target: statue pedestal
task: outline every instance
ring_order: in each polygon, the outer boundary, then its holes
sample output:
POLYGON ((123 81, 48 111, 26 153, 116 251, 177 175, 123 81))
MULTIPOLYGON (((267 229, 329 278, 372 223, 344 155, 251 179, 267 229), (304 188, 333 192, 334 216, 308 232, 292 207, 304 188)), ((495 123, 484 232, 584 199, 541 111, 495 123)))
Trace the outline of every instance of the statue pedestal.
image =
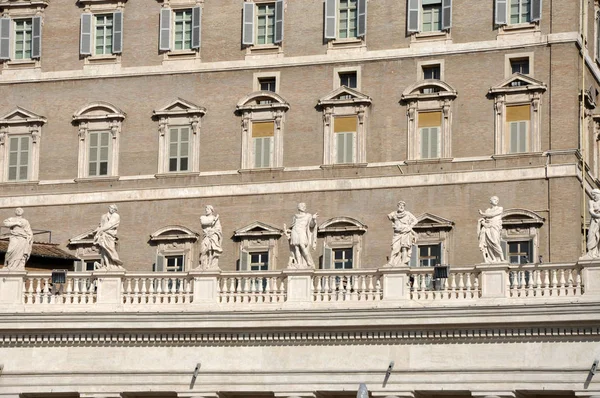
POLYGON ((581 271, 582 283, 585 288, 584 292, 584 296, 595 296, 600 295, 600 259, 580 259, 577 263, 582 269, 581 271))
POLYGON ((190 270, 189 275, 194 278, 193 299, 192 304, 217 304, 217 290, 218 276, 221 274, 219 269, 214 270, 209 270, 205 271, 199 270, 190 270))
POLYGON ((97 304, 123 305, 123 300, 122 281, 126 271, 116 270, 112 271, 108 270, 97 270, 92 273, 93 277, 97 279, 98 282, 97 286, 97 304))
POLYGON ((9 270, 3 267, 0 271, 0 305, 7 304, 23 304, 23 289, 24 279, 27 273, 23 270, 9 270))
POLYGON ((312 295, 313 293, 313 283, 312 278, 314 274, 314 269, 288 269, 283 270, 283 275, 287 275, 287 297, 286 302, 291 303, 310 303, 313 299, 312 295))
POLYGON ((389 264, 385 264, 384 268, 380 268, 379 271, 382 275, 383 299, 385 301, 400 301, 409 299, 409 277, 408 275, 409 267, 393 267, 389 264))
POLYGON ((508 261, 503 263, 483 263, 476 266, 476 269, 481 271, 481 290, 482 298, 504 298, 509 297, 509 273, 508 275, 509 265, 508 261))

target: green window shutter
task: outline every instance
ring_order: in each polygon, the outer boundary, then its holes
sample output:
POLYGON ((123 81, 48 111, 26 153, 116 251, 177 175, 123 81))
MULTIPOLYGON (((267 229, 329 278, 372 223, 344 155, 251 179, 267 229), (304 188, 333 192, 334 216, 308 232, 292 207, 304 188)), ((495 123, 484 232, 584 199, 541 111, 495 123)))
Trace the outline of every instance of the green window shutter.
POLYGON ((160 24, 159 51, 169 51, 171 48, 171 16, 172 12, 170 8, 162 8, 160 12, 160 24))
POLYGON ((452 0, 442 0, 442 11, 441 26, 442 30, 447 30, 451 28, 452 24, 452 0))
POLYGON ((157 254, 156 259, 156 261, 154 265, 154 272, 163 272, 165 271, 164 264, 164 256, 160 254, 157 254))
POLYGON ((333 255, 332 249, 326 246, 324 246, 323 255, 322 269, 332 269, 333 267, 332 261, 333 255))
POLYGON ((430 128, 430 157, 433 158, 438 158, 440 157, 439 150, 439 128, 435 127, 437 128, 430 128))
POLYGON ((518 148, 518 149, 520 153, 522 153, 527 152, 527 122, 522 120, 519 124, 518 148))
POLYGON ((511 122, 510 125, 510 153, 517 153, 518 151, 518 147, 519 127, 519 123, 517 122, 511 122))
POLYGON ((429 150, 429 128, 421 128, 421 157, 422 159, 426 159, 430 157, 429 150))
POLYGON ((412 267, 416 267, 419 265, 418 258, 418 250, 419 250, 417 245, 413 245, 411 249, 411 254, 409 262, 409 266, 412 267))
POLYGON ((121 54, 123 45, 123 15, 122 11, 115 11, 113 14, 113 26, 112 49, 112 54, 121 54))
POLYGON ((0 19, 0 59, 5 60, 10 59, 10 47, 11 25, 11 19, 9 18, 5 17, 0 19))
POLYGON ((276 0, 275 5, 275 21, 274 40, 274 44, 278 44, 282 42, 284 37, 284 5, 283 0, 276 0))
POLYGON ((80 32, 80 55, 91 55, 92 53, 91 41, 92 33, 92 19, 93 15, 90 13, 84 13, 81 15, 80 32))
POLYGON ((250 46, 254 44, 254 19, 255 3, 244 3, 243 8, 243 30, 242 45, 250 46))
POLYGON ((367 0, 358 0, 357 7, 358 12, 357 29, 357 37, 366 37, 367 15, 367 0))
POLYGON ((507 23, 507 0, 495 0, 495 24, 498 26, 506 25, 507 23))
POLYGON ((542 8, 542 0, 532 0, 531 3, 531 21, 536 22, 540 21, 541 20, 542 8))
POLYGON ((192 28, 191 49, 199 49, 201 45, 201 21, 202 11, 201 7, 197 6, 192 9, 192 28))
POLYGON ((407 25, 407 31, 412 33, 420 31, 420 13, 421 9, 420 7, 419 0, 408 0, 407 25))
POLYGON ((42 19, 39 15, 32 18, 32 45, 31 56, 33 59, 37 59, 41 58, 42 44, 41 39, 42 41, 42 19))
POLYGON ((337 0, 325 0, 325 11, 324 18, 325 16, 324 29, 324 38, 328 40, 332 40, 336 38, 336 32, 337 0))

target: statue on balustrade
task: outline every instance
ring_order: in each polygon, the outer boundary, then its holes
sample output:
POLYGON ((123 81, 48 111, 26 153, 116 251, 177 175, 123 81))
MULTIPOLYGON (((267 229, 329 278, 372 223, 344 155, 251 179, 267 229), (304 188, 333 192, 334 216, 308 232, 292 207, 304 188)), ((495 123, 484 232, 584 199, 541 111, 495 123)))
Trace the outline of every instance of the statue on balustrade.
POLYGON ((200 265, 195 269, 206 270, 219 270, 218 261, 222 251, 222 230, 219 215, 215 213, 215 211, 212 205, 207 205, 205 208, 205 214, 199 218, 204 235, 200 247, 200 265))
POLYGON ((11 217, 4 220, 4 226, 10 228, 10 232, 9 243, 5 258, 4 268, 10 270, 21 271, 25 270, 25 265, 31 254, 33 242, 33 233, 29 223, 23 216, 24 212, 22 208, 17 208, 15 211, 15 217, 11 217))
POLYGON ((591 217, 590 224, 587 236, 587 240, 586 244, 587 248, 587 253, 581 259, 596 259, 600 258, 600 189, 593 189, 591 192, 592 199, 588 203, 588 209, 591 217))
POLYGON ((288 268, 305 269, 316 268, 309 249, 316 250, 317 234, 317 226, 316 222, 318 214, 311 214, 307 212, 305 203, 299 203, 297 207, 298 212, 294 216, 289 231, 284 224, 284 229, 285 233, 288 238, 290 247, 290 256, 288 264, 288 268))
POLYGON ((416 242, 417 236, 413 228, 418 222, 417 218, 410 212, 405 209, 406 203, 402 200, 397 203, 397 210, 388 214, 387 217, 392 222, 393 228, 392 251, 387 266, 395 267, 408 266, 410 261, 413 246, 416 242))
POLYGON ((101 217, 100 225, 94 230, 94 237, 93 241, 94 245, 98 247, 101 259, 101 263, 95 262, 95 269, 100 270, 123 270, 122 263, 116 250, 117 234, 117 229, 120 223, 120 216, 117 212, 118 210, 117 205, 113 204, 108 207, 108 212, 101 217))
POLYGON ((484 263, 496 263, 505 262, 504 256, 501 244, 502 218, 503 207, 498 206, 499 200, 498 196, 491 196, 490 201, 491 207, 483 211, 479 209, 479 213, 482 217, 478 219, 477 232, 479 243, 479 248, 483 255, 484 263))

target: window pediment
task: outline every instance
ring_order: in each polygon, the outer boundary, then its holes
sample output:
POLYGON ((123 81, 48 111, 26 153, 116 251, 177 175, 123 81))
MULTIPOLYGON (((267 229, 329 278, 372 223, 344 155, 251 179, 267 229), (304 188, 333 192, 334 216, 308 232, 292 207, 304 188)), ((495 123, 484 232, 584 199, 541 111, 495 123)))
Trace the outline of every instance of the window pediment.
POLYGON ((126 115, 124 112, 115 106, 107 102, 98 101, 98 102, 90 103, 79 109, 73 116, 74 121, 96 120, 107 119, 124 119, 126 115))
POLYGON ((189 101, 179 98, 178 98, 167 105, 161 108, 154 111, 153 114, 154 116, 161 117, 195 115, 203 116, 206 112, 206 108, 197 105, 189 101))
POLYGON ((539 226, 544 225, 545 219, 536 213, 532 211, 524 209, 509 209, 502 212, 502 220, 503 226, 517 226, 534 225, 539 226))
POLYGON ((235 231, 234 232, 234 237, 242 239, 246 238, 265 237, 279 237, 283 234, 283 230, 277 228, 262 222, 256 221, 235 231))
POLYGON ((331 106, 358 105, 370 105, 372 101, 370 97, 356 90, 349 88, 345 86, 342 86, 334 90, 324 97, 318 101, 318 106, 322 107, 331 106))
POLYGON ((6 11, 10 9, 27 8, 44 8, 48 6, 50 1, 48 0, 0 0, 0 8, 2 11, 6 11))
POLYGON ((424 213, 417 217, 418 222, 413 228, 417 230, 424 229, 452 229, 454 225, 454 222, 443 217, 429 213, 424 213))
POLYGON ((318 228, 318 234, 337 233, 350 233, 354 234, 361 233, 361 234, 366 232, 368 228, 366 225, 355 219, 350 217, 336 217, 328 220, 322 223, 318 228))
POLYGON ((510 77, 499 84, 490 88, 489 93, 490 95, 505 94, 512 94, 526 92, 543 92, 547 89, 545 83, 531 77, 519 73, 515 73, 510 77))
POLYGON ((91 229, 87 231, 70 239, 69 238, 68 246, 89 245, 93 244, 94 237, 95 233, 95 229, 91 229))
POLYGON ((236 111, 239 113, 250 111, 282 110, 287 111, 290 107, 288 103, 279 95, 273 92, 267 91, 258 91, 250 94, 240 100, 236 107, 236 111))
POLYGON ((0 118, 0 126, 5 125, 32 124, 44 124, 47 120, 46 118, 33 112, 20 107, 17 107, 12 111, 5 115, 0 118))
POLYGON ((195 241, 198 239, 199 235, 198 233, 186 227, 178 225, 172 225, 161 228, 150 235, 150 242, 153 243, 165 242, 180 241, 188 240, 195 241))
POLYGON ((421 80, 405 89, 401 97, 401 102, 404 102, 418 100, 429 100, 454 99, 457 95, 457 91, 451 86, 445 82, 440 80, 421 80), (424 90, 426 89, 433 89, 431 90, 424 90))

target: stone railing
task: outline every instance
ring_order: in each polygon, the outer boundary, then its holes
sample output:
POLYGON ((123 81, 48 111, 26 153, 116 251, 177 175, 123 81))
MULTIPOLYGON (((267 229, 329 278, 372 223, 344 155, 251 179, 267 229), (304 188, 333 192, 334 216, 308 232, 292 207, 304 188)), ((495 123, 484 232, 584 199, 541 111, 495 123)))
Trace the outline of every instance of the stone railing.
POLYGON ((146 311, 155 311, 158 306, 177 307, 179 311, 204 309, 208 311, 243 310, 255 307, 278 309, 276 308, 340 306, 392 307, 416 305, 423 306, 434 306, 441 301, 446 305, 464 306, 476 300, 493 304, 500 302, 507 305, 544 300, 600 299, 600 262, 581 262, 568 264, 530 264, 520 265, 498 264, 484 264, 468 267, 449 267, 447 278, 435 280, 433 267, 344 270, 289 270, 238 272, 213 271, 209 272, 194 271, 178 273, 102 272, 82 273, 68 272, 65 283, 52 283, 50 272, 12 272, 0 269, 0 313, 27 311, 47 311, 50 306, 63 310, 85 307, 85 311, 146 311))

